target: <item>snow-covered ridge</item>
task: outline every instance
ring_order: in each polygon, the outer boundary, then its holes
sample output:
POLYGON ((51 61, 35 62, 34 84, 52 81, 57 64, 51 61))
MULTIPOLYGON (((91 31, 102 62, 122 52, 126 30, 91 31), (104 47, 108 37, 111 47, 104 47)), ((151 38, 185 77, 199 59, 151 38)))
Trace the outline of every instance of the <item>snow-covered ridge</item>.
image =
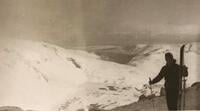
POLYGON ((81 51, 66 50, 56 46, 45 43, 39 42, 35 42, 24 40, 2 40, 0 46, 0 58, 1 62, 0 67, 0 90, 1 88, 0 96, 1 100, 0 101, 0 106, 17 106, 21 107, 25 109, 33 109, 41 111, 56 111, 60 104, 64 103, 69 97, 74 95, 80 85, 86 82, 87 80, 86 74, 81 70, 75 67, 74 63, 68 60, 68 58, 73 57, 80 57, 76 55, 81 55, 82 58, 97 58, 97 56, 81 51))
MULTIPOLYGON (((144 89, 143 85, 148 83, 148 77, 153 77, 157 74, 164 62, 164 52, 167 50, 174 51, 176 59, 178 56, 179 45, 174 45, 177 47, 164 45, 154 45, 150 46, 144 45, 137 45, 133 51, 132 53, 137 53, 135 57, 127 64, 120 64, 113 62, 103 60, 98 56, 92 53, 89 53, 85 51, 68 49, 64 49, 55 45, 42 42, 35 42, 27 40, 1 40, 0 43, 0 90, 4 90, 0 92, 0 106, 17 106, 25 109, 30 109, 40 111, 77 111, 77 109, 83 109, 87 110, 90 104, 96 104, 105 109, 110 109, 119 106, 125 105, 137 101, 141 93, 140 91, 144 89)), ((198 63, 194 64, 194 61, 189 61, 192 59, 187 59, 186 63, 189 68, 189 72, 192 76, 188 78, 189 83, 200 79, 194 78, 197 68, 198 63)), ((186 55, 189 58, 195 58, 192 60, 197 60, 199 56, 199 49, 194 45, 186 55)), ((159 94, 159 89, 162 82, 154 87, 154 92, 159 94)), ((147 88, 145 94, 150 94, 150 92, 147 88)))
POLYGON ((133 67, 106 61, 102 61, 99 57, 93 54, 83 51, 71 50, 67 50, 51 44, 40 42, 36 42, 25 40, 4 40, 6 39, 0 41, 0 57, 1 61, 0 68, 1 75, 0 88, 2 90, 0 93, 1 98, 0 102, 0 106, 16 106, 20 107, 24 109, 30 109, 42 111, 54 111, 59 110, 74 111, 78 108, 86 108, 90 104, 98 102, 104 106, 114 107, 123 103, 131 96, 133 101, 138 99, 132 94, 127 94, 130 90, 129 86, 133 84, 141 84, 140 77, 142 80, 142 76, 138 75, 131 75, 130 73, 137 72, 133 67), (121 102, 115 102, 118 100, 121 89, 128 89, 123 92, 124 98, 121 102), (117 92, 112 89, 116 89, 119 91, 117 92), (109 91, 102 90, 104 88, 109 91), (114 105, 108 105, 113 103, 114 101, 114 105), (139 80, 134 80, 135 77, 139 80), (130 81, 127 83, 124 81, 130 81))

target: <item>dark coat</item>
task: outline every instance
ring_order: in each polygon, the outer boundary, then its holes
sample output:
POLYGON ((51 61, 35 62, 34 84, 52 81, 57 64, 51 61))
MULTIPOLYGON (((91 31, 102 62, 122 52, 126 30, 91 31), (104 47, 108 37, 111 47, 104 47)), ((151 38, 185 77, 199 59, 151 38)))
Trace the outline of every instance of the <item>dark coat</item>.
MULTIPOLYGON (((165 79, 165 83, 164 85, 167 91, 167 89, 178 89, 179 87, 179 83, 180 77, 181 71, 180 73, 181 66, 175 63, 169 66, 170 65, 167 65, 163 66, 160 72, 151 82, 151 84, 154 84, 158 82, 162 79, 164 78, 165 79)), ((183 66, 183 75, 181 76, 186 76, 184 77, 188 76, 188 74, 187 67, 185 66, 183 66)))

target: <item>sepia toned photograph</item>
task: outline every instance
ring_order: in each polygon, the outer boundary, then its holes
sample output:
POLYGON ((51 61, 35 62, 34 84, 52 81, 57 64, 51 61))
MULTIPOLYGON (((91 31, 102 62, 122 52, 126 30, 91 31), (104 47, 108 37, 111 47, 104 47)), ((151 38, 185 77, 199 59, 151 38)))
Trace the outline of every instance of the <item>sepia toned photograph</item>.
POLYGON ((0 0, 0 111, 169 111, 200 110, 200 46, 200 0, 0 0))

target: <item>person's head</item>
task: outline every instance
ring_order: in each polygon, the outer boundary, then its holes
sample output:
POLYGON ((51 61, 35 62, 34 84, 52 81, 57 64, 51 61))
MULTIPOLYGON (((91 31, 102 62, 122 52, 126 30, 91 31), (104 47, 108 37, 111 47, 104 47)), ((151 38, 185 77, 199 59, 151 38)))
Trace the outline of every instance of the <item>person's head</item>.
POLYGON ((175 58, 174 60, 172 53, 169 52, 165 54, 165 59, 167 63, 167 64, 171 64, 175 62, 175 58))

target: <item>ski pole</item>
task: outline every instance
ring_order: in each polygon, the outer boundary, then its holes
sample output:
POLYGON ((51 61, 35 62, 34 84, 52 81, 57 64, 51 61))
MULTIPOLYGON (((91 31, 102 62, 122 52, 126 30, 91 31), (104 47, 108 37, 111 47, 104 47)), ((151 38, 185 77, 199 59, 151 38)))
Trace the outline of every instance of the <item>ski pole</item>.
MULTIPOLYGON (((151 93, 152 96, 153 94, 153 92, 151 84, 150 84, 149 88, 151 93)), ((153 98, 152 99, 153 110, 156 111, 153 98)), ((151 81, 151 78, 149 76, 149 81, 151 81)))

